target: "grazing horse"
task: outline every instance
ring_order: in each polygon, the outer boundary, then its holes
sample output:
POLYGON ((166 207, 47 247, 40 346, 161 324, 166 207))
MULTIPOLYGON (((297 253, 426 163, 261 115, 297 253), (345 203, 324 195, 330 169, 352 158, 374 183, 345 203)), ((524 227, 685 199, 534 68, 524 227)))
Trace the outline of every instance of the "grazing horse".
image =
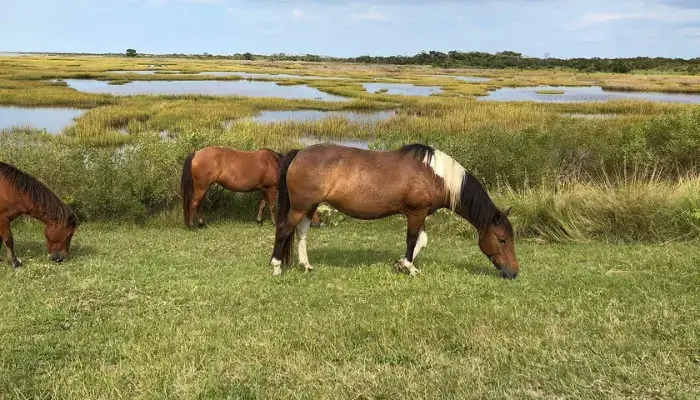
POLYGON ((514 232, 508 219, 509 209, 503 212, 497 208, 480 182, 448 155, 423 144, 411 144, 392 151, 372 151, 330 144, 317 144, 301 150, 292 150, 282 160, 279 185, 276 238, 270 263, 275 277, 282 274, 282 266, 289 266, 292 257, 295 228, 299 237, 298 248, 299 263, 308 271, 313 269, 308 259, 306 241, 310 218, 319 203, 326 202, 350 217, 367 220, 379 219, 396 214, 406 215, 408 224, 405 257, 396 261, 396 268, 414 275, 420 272, 412 263, 428 241, 424 223, 427 216, 442 208, 448 208, 470 222, 478 232, 480 249, 502 273, 502 277, 515 278, 519 269, 514 247, 514 232))
POLYGON ((267 201, 272 221, 275 221, 274 205, 277 193, 277 182, 279 175, 279 161, 283 155, 265 148, 250 152, 218 147, 206 147, 188 155, 184 163, 181 179, 181 189, 183 201, 184 221, 188 227, 193 228, 195 210, 198 210, 198 222, 200 227, 204 225, 201 202, 210 186, 216 183, 231 191, 240 192, 262 191, 263 196, 259 203, 258 208, 257 223, 262 225, 263 210, 267 201))
POLYGON ((11 229, 11 221, 17 217, 25 214, 42 221, 45 225, 44 233, 47 240, 47 249, 51 259, 56 262, 62 262, 67 256, 73 236, 78 226, 78 221, 74 212, 66 205, 49 189, 34 177, 9 164, 0 162, 0 235, 6 247, 9 260, 16 269, 23 263, 15 255, 14 244, 11 229))

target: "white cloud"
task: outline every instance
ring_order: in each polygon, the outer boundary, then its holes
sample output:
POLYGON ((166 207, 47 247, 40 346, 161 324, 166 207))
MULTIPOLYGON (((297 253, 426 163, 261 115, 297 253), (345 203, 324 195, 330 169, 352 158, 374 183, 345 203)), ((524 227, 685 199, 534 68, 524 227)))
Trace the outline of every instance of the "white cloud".
POLYGON ((303 17, 304 16, 304 12, 300 10, 295 8, 292 12, 295 19, 298 19, 303 17))
POLYGON ((372 5, 369 11, 362 13, 351 14, 353 18, 361 20, 376 21, 382 21, 387 19, 385 15, 378 11, 376 5, 372 5))
POLYGON ((632 1, 617 3, 618 9, 623 7, 624 11, 608 12, 587 12, 583 16, 573 27, 574 30, 583 29, 591 26, 600 24, 626 20, 645 20, 671 24, 700 23, 700 9, 690 9, 670 4, 663 0, 653 0, 649 1, 632 1))

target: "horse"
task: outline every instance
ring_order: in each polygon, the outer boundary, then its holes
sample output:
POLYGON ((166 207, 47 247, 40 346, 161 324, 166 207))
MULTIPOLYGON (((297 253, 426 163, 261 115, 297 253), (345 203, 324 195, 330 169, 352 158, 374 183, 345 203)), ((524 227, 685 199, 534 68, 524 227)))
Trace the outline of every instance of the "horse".
POLYGON ((279 161, 283 154, 265 148, 254 151, 243 151, 213 146, 201 149, 188 155, 185 160, 182 171, 180 189, 182 194, 184 221, 187 227, 193 228, 195 210, 198 210, 198 223, 200 227, 204 226, 203 212, 201 202, 212 184, 217 183, 230 191, 239 192, 261 191, 263 195, 258 205, 257 223, 262 226, 263 212, 266 203, 268 204, 272 221, 275 221, 274 205, 277 193, 277 181, 279 174, 279 161))
POLYGON ((477 229, 479 249, 488 257, 504 278, 516 279, 519 269, 514 244, 514 230, 508 218, 510 208, 502 212, 494 203, 481 183, 450 156, 429 146, 418 143, 406 145, 395 150, 379 151, 360 149, 333 144, 323 143, 288 152, 282 160, 280 171, 275 243, 270 262, 273 276, 282 275, 282 267, 289 266, 293 253, 295 230, 298 237, 298 260, 307 272, 314 270, 307 256, 306 241, 311 216, 322 201, 329 204, 345 215, 358 219, 373 220, 399 214, 407 216, 406 256, 395 261, 396 270, 415 276, 421 271, 414 266, 414 260, 428 243, 424 220, 439 209, 447 208, 464 218, 477 229))
POLYGON ((16 257, 11 226, 11 221, 21 215, 28 215, 43 222, 45 226, 44 233, 47 240, 46 244, 50 259, 56 262, 63 262, 67 256, 70 248, 71 242, 79 224, 76 214, 55 194, 36 178, 18 169, 12 165, 0 162, 0 234, 2 241, 6 247, 9 260, 15 268, 19 268, 22 264, 21 260, 16 257))

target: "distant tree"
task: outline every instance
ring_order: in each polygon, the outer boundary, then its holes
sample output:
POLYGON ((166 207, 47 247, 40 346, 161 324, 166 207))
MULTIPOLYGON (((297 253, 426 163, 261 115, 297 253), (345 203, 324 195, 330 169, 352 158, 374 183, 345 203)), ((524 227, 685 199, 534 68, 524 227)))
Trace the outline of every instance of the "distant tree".
POLYGON ((131 49, 131 48, 126 50, 126 56, 129 57, 136 57, 137 55, 137 53, 135 49, 131 49))
POLYGON ((611 68, 612 72, 617 73, 628 73, 630 72, 632 68, 628 65, 627 64, 620 61, 614 61, 611 68))
POLYGON ((249 52, 247 52, 243 54, 244 59, 247 60, 253 60, 253 55, 249 52))

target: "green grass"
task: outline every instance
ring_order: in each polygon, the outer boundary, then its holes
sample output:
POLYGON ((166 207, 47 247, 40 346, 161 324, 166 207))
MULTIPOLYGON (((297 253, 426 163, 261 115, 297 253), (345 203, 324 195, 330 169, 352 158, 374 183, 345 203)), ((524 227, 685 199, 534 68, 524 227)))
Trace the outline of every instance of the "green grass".
POLYGON ((45 257, 40 224, 15 222, 15 244, 26 265, 16 273, 6 264, 0 271, 0 301, 4 309, 0 325, 0 392, 6 398, 436 398, 697 398, 700 394, 700 320, 696 245, 541 245, 523 240, 516 243, 522 273, 516 281, 501 280, 477 247, 466 221, 461 229, 443 230, 440 217, 428 220, 429 244, 416 261, 423 272, 417 279, 393 272, 391 262, 403 253, 405 225, 402 217, 370 222, 352 221, 333 228, 313 229, 309 235, 309 256, 317 271, 308 275, 295 268, 276 280, 267 264, 273 240, 273 226, 256 227, 252 215, 239 222, 214 221, 205 231, 189 232, 179 226, 179 220, 159 220, 140 227, 121 224, 86 223, 77 234, 70 261, 58 266, 45 257))

